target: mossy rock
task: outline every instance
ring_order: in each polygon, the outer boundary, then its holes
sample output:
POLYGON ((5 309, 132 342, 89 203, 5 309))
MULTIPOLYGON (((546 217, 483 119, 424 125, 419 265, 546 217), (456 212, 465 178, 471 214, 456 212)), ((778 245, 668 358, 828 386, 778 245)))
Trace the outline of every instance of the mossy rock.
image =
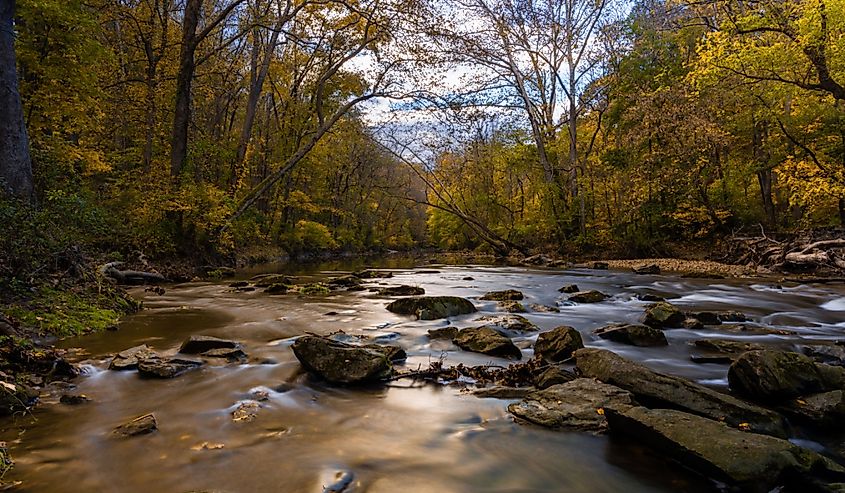
POLYGON ((468 299, 452 296, 424 296, 420 297, 412 297, 399 299, 387 305, 387 309, 392 312, 403 315, 413 315, 422 320, 431 320, 458 315, 473 313, 477 311, 474 305, 468 299))

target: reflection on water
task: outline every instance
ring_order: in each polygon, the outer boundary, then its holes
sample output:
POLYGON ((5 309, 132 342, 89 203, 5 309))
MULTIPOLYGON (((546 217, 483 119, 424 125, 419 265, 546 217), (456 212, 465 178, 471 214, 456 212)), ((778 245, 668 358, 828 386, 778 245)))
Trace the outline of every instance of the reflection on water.
MULTIPOLYGON (((514 424, 506 412, 507 401, 475 398, 454 387, 407 388, 404 382, 383 389, 353 389, 328 387, 303 375, 289 348, 292 338, 307 331, 325 334, 339 330, 401 344, 409 353, 408 367, 414 368, 444 357, 447 364, 504 362, 491 357, 459 351, 447 341, 428 341, 426 330, 446 325, 469 326, 476 315, 433 321, 414 321, 385 311, 386 300, 366 291, 317 297, 269 296, 259 292, 233 292, 223 283, 191 283, 169 287, 164 297, 136 291, 148 309, 123 321, 119 331, 65 341, 63 345, 83 347, 92 355, 77 389, 94 401, 81 407, 45 403, 30 417, 4 422, 0 438, 9 441, 18 467, 6 478, 25 481, 23 491, 185 492, 195 490, 242 492, 262 491, 319 492, 332 483, 354 492, 565 492, 710 491, 711 484, 671 466, 635 444, 590 434, 557 432, 514 424), (190 333, 242 340, 251 359, 245 364, 210 365, 172 380, 142 380, 136 374, 107 371, 108 354, 142 343, 171 354, 190 333), (151 435, 116 440, 109 434, 118 423, 154 411, 160 429, 151 435), (268 394, 253 422, 232 422, 231 412, 258 390, 268 394)), ((791 344, 805 338, 832 340, 841 336, 842 287, 782 287, 771 284, 680 279, 669 276, 639 276, 611 271, 556 271, 484 266, 437 267, 438 273, 421 273, 395 263, 395 278, 373 280, 373 285, 419 284, 431 295, 479 296, 488 290, 519 289, 527 295, 525 302, 559 306, 561 313, 530 313, 526 316, 545 330, 563 324, 579 328, 587 345, 606 347, 658 369, 721 387, 725 386, 726 365, 696 365, 689 360, 691 340, 706 337, 742 338, 791 344), (682 307, 699 310, 740 309, 763 324, 787 324, 798 336, 746 335, 712 329, 667 331, 669 348, 634 348, 594 338, 592 330, 608 323, 637 320, 645 305, 634 296, 645 293, 663 295, 682 307), (570 305, 556 289, 570 283, 610 294, 610 301, 593 305, 570 305)), ((496 312, 496 303, 474 299, 482 315, 496 312)), ((329 275, 325 267, 296 273, 309 279, 329 275)), ((328 266, 347 271, 367 267, 360 262, 328 266)))

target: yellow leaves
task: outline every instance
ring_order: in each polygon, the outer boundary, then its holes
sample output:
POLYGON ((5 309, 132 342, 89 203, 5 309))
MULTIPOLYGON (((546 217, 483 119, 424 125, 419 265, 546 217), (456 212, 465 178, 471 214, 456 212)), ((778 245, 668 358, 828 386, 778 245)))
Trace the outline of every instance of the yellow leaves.
POLYGON ((742 431, 749 431, 751 430, 751 426, 750 423, 744 422, 737 424, 737 428, 741 430, 742 431))

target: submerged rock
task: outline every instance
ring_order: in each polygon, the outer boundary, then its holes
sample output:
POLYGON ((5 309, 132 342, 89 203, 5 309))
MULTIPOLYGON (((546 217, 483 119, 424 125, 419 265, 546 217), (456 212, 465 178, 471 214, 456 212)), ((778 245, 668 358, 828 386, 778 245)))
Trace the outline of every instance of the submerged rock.
POLYGON ((523 293, 519 291, 510 289, 510 290, 488 292, 480 298, 481 300, 500 301, 515 301, 522 300, 524 297, 523 293))
POLYGON ((840 481, 845 479, 845 470, 818 454, 779 438, 740 431, 729 427, 722 423, 683 412, 669 409, 649 409, 642 407, 629 407, 609 406, 605 412, 612 433, 628 435, 638 442, 649 446, 666 456, 704 475, 740 488, 744 491, 769 491, 785 483, 790 483, 800 491, 807 486, 805 480, 823 477, 840 481))
POLYGON ((624 407, 633 406, 634 402, 630 393, 617 387, 605 384, 592 378, 579 378, 569 382, 553 386, 530 394, 522 401, 508 406, 508 411, 520 420, 555 429, 566 428, 595 431, 603 431, 608 427, 604 411, 604 406, 624 407))
POLYGON ((588 291, 581 291, 574 293, 568 297, 568 301, 571 301, 577 303, 596 303, 601 302, 608 298, 608 295, 605 294, 596 290, 590 290, 588 291))
POLYGON ((521 359, 522 355, 520 350, 513 343, 509 338, 504 336, 492 328, 486 326, 462 329, 452 341, 463 350, 506 358, 521 359))
POLYGON ((138 368, 139 361, 156 356, 153 350, 145 344, 142 345, 133 347, 120 352, 116 355, 113 358, 109 365, 109 369, 118 371, 129 370, 134 370, 138 368))
POLYGON ((422 320, 431 320, 464 314, 475 313, 477 310, 474 305, 468 299, 452 296, 423 296, 398 299, 387 305, 387 309, 394 313, 405 315, 413 315, 422 320))
POLYGON ((113 432, 116 436, 128 437, 151 433, 157 429, 157 422, 155 416, 151 413, 136 418, 115 428, 113 432))
POLYGON ((665 328, 677 328, 682 327, 684 321, 687 318, 685 314, 672 304, 667 302, 657 302, 647 307, 645 312, 641 318, 642 323, 651 327, 660 329, 665 328))
POLYGON ((78 405, 86 403, 92 401, 87 395, 83 394, 63 394, 60 398, 59 402, 63 404, 70 405, 78 405))
POLYGON ((178 358, 167 358, 153 357, 139 361, 137 370, 140 376, 152 378, 173 378, 191 370, 201 367, 203 362, 178 358))
POLYGON ((498 303, 498 306, 504 311, 511 313, 524 313, 527 311, 523 305, 517 301, 504 301, 498 303))
POLYGON ((218 348, 202 352, 200 356, 208 358, 222 358, 233 361, 243 360, 247 358, 247 354, 240 348, 218 348))
POLYGON ((580 290, 577 285, 573 284, 569 284, 562 287, 558 289, 558 292, 565 293, 575 293, 580 291, 580 290))
POLYGON ((757 350, 744 353, 733 362, 728 372, 728 380, 732 390, 748 398, 764 402, 775 402, 798 397, 809 394, 841 389, 845 373, 845 369, 817 363, 807 356, 798 353, 772 350, 757 350))
POLYGON ((664 297, 649 293, 637 294, 636 298, 641 301, 648 302, 665 302, 666 300, 664 297))
POLYGON ((185 354, 198 354, 217 349, 240 349, 241 345, 235 341, 217 338, 216 337, 200 335, 193 335, 181 345, 179 352, 185 354))
POLYGON ((552 362, 559 362, 569 359, 575 351, 584 347, 580 333, 572 327, 566 326, 560 326, 549 331, 540 334, 534 347, 535 357, 552 362))
POLYGON ((697 348, 712 352, 733 355, 739 355, 748 351, 761 350, 768 349, 765 345, 757 343, 751 342, 733 340, 719 339, 701 339, 693 341, 693 345, 697 348))
POLYGON ((254 420, 261 408, 261 406, 259 402, 255 400, 248 400, 240 403, 232 413, 232 422, 250 422, 254 420))
POLYGON ((635 324, 626 324, 622 323, 609 325, 595 330, 594 333, 601 338, 625 344, 643 347, 658 346, 669 345, 664 333, 660 330, 645 325, 635 324))
POLYGON ((293 352, 305 369, 332 383, 351 384, 367 383, 382 380, 390 376, 392 372, 392 366, 386 352, 340 342, 317 336, 304 336, 297 339, 292 346, 293 352))
POLYGON ((404 285, 392 287, 380 288, 377 292, 378 294, 384 296, 414 296, 421 295, 425 294, 425 290, 420 287, 404 285))
POLYGON ((626 359, 610 351, 601 349, 587 348, 575 351, 576 366, 583 376, 592 377, 606 383, 620 387, 633 393, 639 402, 654 407, 666 407, 679 409, 715 420, 723 420, 732 427, 745 426, 752 431, 781 437, 786 436, 782 417, 774 412, 716 391, 682 378, 656 372, 644 366, 626 359))

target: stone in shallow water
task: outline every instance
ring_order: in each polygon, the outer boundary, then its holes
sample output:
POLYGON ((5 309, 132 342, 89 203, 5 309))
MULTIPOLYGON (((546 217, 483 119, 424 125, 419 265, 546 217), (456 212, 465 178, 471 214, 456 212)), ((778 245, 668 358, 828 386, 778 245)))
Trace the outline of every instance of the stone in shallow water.
POLYGON ((527 311, 524 306, 520 302, 516 301, 503 301, 498 303, 498 306, 504 311, 511 313, 524 313, 527 311))
POLYGON ((155 352, 145 344, 142 345, 133 347, 120 352, 110 361, 109 369, 118 371, 127 370, 133 370, 137 369, 139 361, 145 359, 155 356, 155 352))
POLYGON ((539 335, 534 347, 535 357, 552 362, 559 362, 569 359, 575 351, 584 347, 580 333, 572 327, 566 326, 560 326, 539 335))
POLYGON ((452 341, 463 350, 506 358, 521 359, 522 355, 520 350, 515 346, 511 340, 490 327, 484 326, 481 327, 462 329, 452 341))
POLYGON ((591 378, 579 378, 569 382, 552 386, 546 389, 531 393, 521 402, 509 405, 507 410, 520 420, 552 428, 569 428, 596 431, 604 431, 607 426, 604 410, 605 406, 621 407, 634 405, 632 395, 627 391, 591 378))
POLYGON ((733 427, 744 426, 755 432, 786 437, 782 416, 774 412, 716 391, 679 377, 656 372, 642 365, 626 359, 610 351, 592 348, 575 351, 576 365, 581 374, 624 389, 634 394, 639 402, 655 407, 671 407, 716 420, 723 420, 733 427))
POLYGON ((526 318, 520 315, 512 314, 494 315, 480 317, 474 320, 476 322, 483 322, 483 325, 491 328, 501 333, 506 336, 511 336, 521 334, 527 332, 534 332, 539 330, 539 327, 534 324, 526 318))
POLYGON ((155 416, 151 413, 136 418, 115 428, 113 433, 118 436, 127 437, 135 436, 150 433, 157 429, 157 422, 155 416))
POLYGON ((151 378, 173 378, 191 370, 196 369, 202 366, 202 362, 179 358, 164 358, 154 357, 140 361, 138 365, 138 372, 140 376, 151 378))
POLYGON ((259 402, 255 400, 248 400, 240 403, 232 413, 232 422, 250 422, 254 420, 260 410, 261 406, 259 402))
POLYGON ((292 346, 294 354, 306 370, 314 373, 332 383, 353 384, 365 383, 383 380, 392 373, 392 366, 386 352, 369 348, 348 344, 317 336, 304 336, 297 339, 292 346))
POLYGON ((768 491, 787 483, 801 491, 806 491, 808 480, 816 481, 825 477, 834 481, 845 481, 845 469, 816 453, 793 444, 783 439, 736 430, 716 421, 671 409, 650 409, 639 407, 608 406, 605 411, 611 432, 630 436, 638 442, 652 447, 667 457, 716 480, 740 487, 745 491, 768 491))
POLYGON ((581 291, 574 293, 568 297, 568 301, 571 301, 577 303, 596 303, 601 302, 608 298, 607 295, 596 290, 592 290, 588 291, 581 291))
POLYGON ((687 318, 685 314, 672 304, 667 302, 657 302, 647 307, 645 312, 641 318, 642 323, 651 327, 660 329, 667 328, 677 328, 682 327, 683 323, 687 318))
POLYGON ((421 295, 425 294, 425 290, 421 287, 405 285, 400 286, 381 288, 377 291, 379 295, 386 296, 414 296, 421 295))
POLYGON ((661 330, 644 325, 643 324, 613 324, 595 330, 594 333, 601 338, 625 344, 644 347, 657 346, 667 346, 668 342, 664 334, 661 330))
POLYGON ((529 307, 532 311, 542 313, 559 313, 560 309, 556 307, 546 305, 538 304, 530 304, 529 307))
POLYGON ((463 298, 451 296, 424 296, 422 297, 412 297, 399 299, 387 305, 387 309, 394 313, 405 315, 413 315, 422 320, 431 320, 458 315, 473 313, 477 311, 473 304, 468 300, 463 298))
POLYGON ((471 393, 476 397, 483 398, 514 399, 520 399, 525 397, 535 390, 529 387, 517 387, 497 386, 493 386, 475 390, 471 393))
POLYGON ((519 291, 510 289, 510 290, 488 292, 480 298, 481 300, 504 301, 515 301, 522 300, 524 297, 523 293, 519 291))
POLYGON ((446 339, 450 340, 457 336, 459 330, 455 327, 444 327, 446 328, 430 329, 427 332, 429 339, 446 339))
POLYGON ((185 354, 197 354, 216 349, 240 349, 240 344, 235 341, 222 339, 210 336, 198 335, 193 335, 181 345, 179 352, 185 354))
POLYGON ((580 290, 577 285, 573 284, 569 284, 562 287, 558 289, 558 292, 565 293, 575 293, 580 291, 580 290))

